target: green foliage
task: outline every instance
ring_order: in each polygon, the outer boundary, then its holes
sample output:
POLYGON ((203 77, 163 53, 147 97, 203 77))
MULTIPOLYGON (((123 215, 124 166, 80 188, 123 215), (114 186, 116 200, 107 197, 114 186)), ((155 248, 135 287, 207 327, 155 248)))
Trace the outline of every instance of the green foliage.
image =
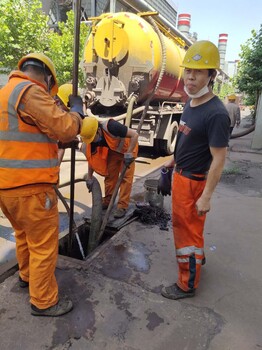
POLYGON ((0 67, 2 71, 7 73, 16 67, 19 59, 26 54, 37 51, 40 52, 44 52, 48 49, 49 43, 49 30, 47 22, 49 18, 45 15, 44 15, 41 9, 42 5, 39 0, 1 0, 0 5, 0 67))
MULTIPOLYGON (((52 60, 56 68, 58 81, 59 85, 63 84, 72 80, 73 76, 73 61, 74 39, 74 13, 71 9, 71 11, 67 12, 67 22, 59 22, 58 25, 59 30, 50 34, 49 56, 52 60)), ((84 46, 89 29, 84 23, 81 23, 80 28, 79 60, 81 60, 83 53, 84 46)), ((79 68, 79 80, 80 86, 83 82, 83 73, 79 68)))
POLYGON ((226 83, 222 83, 222 84, 216 82, 214 86, 214 93, 223 101, 224 101, 226 97, 230 94, 235 93, 235 89, 232 83, 230 82, 226 83))
POLYGON ((241 46, 241 52, 240 57, 241 59, 238 66, 238 73, 236 79, 236 85, 240 92, 245 92, 247 96, 246 101, 247 104, 255 104, 259 96, 262 91, 262 24, 260 30, 256 32, 254 29, 252 32, 252 36, 245 44, 241 46))
MULTIPOLYGON (((72 80, 73 72, 74 27, 74 11, 67 12, 67 21, 58 23, 58 32, 49 29, 48 23, 49 17, 42 12, 42 4, 40 0, 0 0, 0 68, 3 73, 7 73, 16 68, 20 58, 31 52, 42 52, 48 55, 55 65, 59 85, 72 80)), ((84 45, 89 31, 89 27, 82 23, 80 27, 80 46, 79 61, 82 58, 84 45)), ((83 82, 83 73, 79 68, 79 83, 83 82)))

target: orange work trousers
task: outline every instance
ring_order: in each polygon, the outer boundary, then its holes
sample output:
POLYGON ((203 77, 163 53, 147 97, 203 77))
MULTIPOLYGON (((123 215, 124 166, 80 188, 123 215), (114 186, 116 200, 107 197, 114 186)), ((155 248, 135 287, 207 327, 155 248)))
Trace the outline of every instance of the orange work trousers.
POLYGON ((199 181, 189 179, 175 172, 172 185, 172 209, 173 231, 177 259, 179 271, 177 285, 185 291, 196 289, 199 285, 202 260, 204 257, 204 239, 203 234, 206 215, 198 216, 195 205, 202 193, 207 180, 199 181))
MULTIPOLYGON (((108 174, 105 178, 104 182, 105 186, 105 196, 103 200, 103 203, 108 205, 110 201, 120 173, 122 169, 124 156, 123 154, 113 151, 109 149, 108 156, 107 160, 108 174)), ((127 169, 124 177, 120 185, 119 193, 119 197, 117 207, 120 208, 127 209, 129 204, 132 187, 135 168, 135 162, 133 161, 127 169)))
POLYGON ((30 302, 38 308, 43 309, 53 306, 58 302, 58 288, 55 276, 55 270, 58 252, 59 215, 57 204, 57 196, 53 187, 48 185, 31 185, 9 190, 0 190, 0 206, 3 212, 11 224, 15 232, 16 244, 16 253, 19 269, 19 274, 22 279, 29 282, 29 286, 30 302))

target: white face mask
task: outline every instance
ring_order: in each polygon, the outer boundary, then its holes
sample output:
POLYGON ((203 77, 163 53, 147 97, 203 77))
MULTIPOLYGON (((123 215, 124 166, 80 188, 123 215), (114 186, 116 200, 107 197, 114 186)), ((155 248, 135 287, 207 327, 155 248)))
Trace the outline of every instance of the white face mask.
POLYGON ((199 98, 203 96, 209 92, 209 89, 207 85, 206 85, 195 94, 190 94, 187 89, 185 85, 184 88, 184 90, 189 97, 192 98, 199 98))

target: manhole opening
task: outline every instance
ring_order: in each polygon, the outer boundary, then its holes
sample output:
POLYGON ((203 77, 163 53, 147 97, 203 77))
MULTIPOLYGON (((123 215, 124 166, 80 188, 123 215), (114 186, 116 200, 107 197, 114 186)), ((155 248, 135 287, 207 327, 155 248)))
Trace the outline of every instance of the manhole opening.
MULTIPOLYGON (((65 256, 69 256, 76 259, 80 260, 84 260, 79 245, 78 241, 75 235, 72 239, 72 248, 70 253, 69 250, 69 234, 67 234, 59 240, 59 254, 65 256)), ((93 251, 88 251, 89 243, 90 224, 87 222, 78 227, 77 230, 78 234, 85 257, 88 257, 92 252, 93 251)), ((100 243, 98 247, 102 244, 104 243, 114 236, 118 230, 109 229, 105 229, 104 234, 100 243)))

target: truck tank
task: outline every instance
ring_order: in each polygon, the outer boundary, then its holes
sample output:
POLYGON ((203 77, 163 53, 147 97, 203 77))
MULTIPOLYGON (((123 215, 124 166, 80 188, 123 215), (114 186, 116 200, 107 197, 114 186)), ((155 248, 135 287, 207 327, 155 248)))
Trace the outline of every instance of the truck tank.
POLYGON ((151 15, 144 13, 137 15, 133 13, 123 12, 119 13, 108 13, 92 19, 92 28, 85 45, 82 66, 85 76, 85 101, 90 114, 97 114, 102 118, 113 117, 119 120, 123 118, 128 126, 137 128, 141 117, 141 113, 145 105, 149 102, 146 115, 143 121, 139 139, 139 145, 153 147, 155 152, 159 155, 165 155, 173 153, 178 122, 181 114, 181 104, 186 98, 183 88, 182 74, 184 70, 180 67, 185 53, 185 45, 182 39, 171 34, 168 29, 153 21, 151 15), (130 112, 130 100, 135 109, 130 112), (173 123, 172 130, 170 128, 173 123))

